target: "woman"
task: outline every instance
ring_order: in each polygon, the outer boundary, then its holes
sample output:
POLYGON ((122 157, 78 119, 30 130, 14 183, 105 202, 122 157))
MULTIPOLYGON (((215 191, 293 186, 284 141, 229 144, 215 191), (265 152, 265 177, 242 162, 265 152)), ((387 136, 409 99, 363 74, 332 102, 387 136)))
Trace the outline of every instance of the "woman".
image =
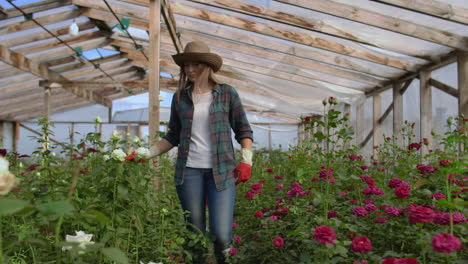
MULTIPOLYGON (((220 84, 213 74, 221 68, 222 59, 218 54, 211 53, 207 45, 202 42, 195 41, 187 44, 183 52, 172 56, 174 60, 181 68, 179 87, 172 100, 171 113, 167 134, 151 149, 152 157, 166 152, 178 145, 178 153, 175 174, 175 182, 177 191, 183 210, 188 212, 187 220, 190 231, 206 233, 205 202, 207 200, 209 216, 209 230, 215 237, 215 254, 219 264, 225 262, 224 256, 232 241, 232 228, 235 194, 235 184, 247 181, 251 175, 253 134, 239 97, 235 89, 226 84, 220 84), (234 131, 236 140, 241 144, 242 161, 236 166, 232 142, 231 129, 234 131)), ((202 253, 198 253, 198 263, 204 263, 202 253)))

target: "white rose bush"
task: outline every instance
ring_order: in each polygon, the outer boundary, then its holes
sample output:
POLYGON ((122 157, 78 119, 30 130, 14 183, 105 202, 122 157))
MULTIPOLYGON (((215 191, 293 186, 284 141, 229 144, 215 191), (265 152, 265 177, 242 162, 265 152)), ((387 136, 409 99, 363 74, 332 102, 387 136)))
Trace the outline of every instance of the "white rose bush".
MULTIPOLYGON (((156 172, 147 161, 150 154, 146 141, 142 139, 127 141, 118 131, 114 131, 107 142, 102 142, 97 127, 95 132, 88 133, 77 145, 51 143, 48 150, 37 149, 31 156, 0 150, 0 263, 51 263, 64 264, 73 263, 132 264, 147 263, 154 264, 189 263, 192 256, 184 249, 190 241, 199 241, 205 238, 187 232, 185 227, 183 213, 176 201, 175 189, 170 176, 173 172, 171 160, 164 156, 160 158, 161 168, 156 172), (156 175, 164 175, 159 182, 165 186, 155 186, 153 182, 156 175), (162 188, 170 193, 162 193, 162 188)), ((48 132, 50 127, 43 123, 43 131, 48 132)), ((40 143, 42 138, 37 139, 40 143)))

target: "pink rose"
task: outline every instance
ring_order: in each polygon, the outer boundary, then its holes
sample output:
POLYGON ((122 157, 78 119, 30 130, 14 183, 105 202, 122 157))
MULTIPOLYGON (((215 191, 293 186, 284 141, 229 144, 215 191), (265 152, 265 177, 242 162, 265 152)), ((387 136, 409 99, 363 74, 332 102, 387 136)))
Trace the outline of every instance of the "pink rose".
POLYGON ((313 232, 313 238, 320 243, 324 244, 327 243, 331 244, 335 244, 334 241, 337 236, 334 232, 335 231, 331 228, 327 226, 318 226, 313 232))
POLYGON ((435 193, 433 194, 432 195, 432 199, 438 200, 442 199, 446 199, 446 196, 444 194, 440 193, 435 193))
POLYGON ((355 237, 352 242, 351 247, 351 248, 354 252, 365 253, 369 252, 372 248, 372 244, 370 239, 369 238, 365 236, 360 236, 362 237, 355 237))
POLYGON ((236 255, 238 252, 236 248, 230 248, 229 253, 231 255, 236 255))
POLYGON ((397 197, 404 199, 405 199, 410 196, 411 191, 411 187, 408 185, 401 185, 395 189, 395 193, 397 197))
POLYGON ((434 218, 435 214, 433 210, 429 208, 421 206, 416 206, 416 207, 409 211, 409 222, 413 224, 419 222, 423 223, 432 222, 434 218))
POLYGON ((432 239, 432 244, 433 250, 438 252, 445 253, 450 253, 453 251, 457 250, 461 247, 461 243, 460 240, 456 237, 448 233, 443 233, 435 235, 432 239))
POLYGON ((275 237, 273 240, 273 243, 275 247, 279 248, 283 247, 284 243, 284 242, 283 238, 279 237, 275 237))
POLYGON ((353 208, 353 215, 355 215, 359 217, 368 216, 369 214, 369 212, 365 209, 367 208, 360 206, 358 206, 353 208))
POLYGON ((416 259, 412 258, 399 258, 401 259, 397 259, 392 263, 395 264, 419 264, 419 263, 416 259))

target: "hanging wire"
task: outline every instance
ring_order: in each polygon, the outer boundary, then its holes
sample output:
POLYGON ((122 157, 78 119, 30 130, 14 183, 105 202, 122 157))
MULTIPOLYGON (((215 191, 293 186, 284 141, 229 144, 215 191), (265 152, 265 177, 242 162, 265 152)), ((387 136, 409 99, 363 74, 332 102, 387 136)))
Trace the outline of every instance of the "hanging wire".
POLYGON ((107 1, 108 0, 103 0, 110 11, 112 13, 119 23, 121 27, 127 34, 133 42, 136 49, 140 51, 146 59, 148 62, 149 60, 149 59, 141 47, 142 46, 138 44, 128 31, 127 28, 122 22, 113 10, 112 8, 107 1))
POLYGON ((65 42, 56 35, 43 26, 42 24, 38 22, 33 18, 32 19, 32 14, 28 14, 25 12, 19 7, 15 5, 12 1, 13 0, 7 0, 10 4, 23 14, 24 17, 30 17, 31 22, 32 21, 55 38, 61 43, 63 44, 74 52, 78 57, 83 58, 94 66, 94 68, 99 69, 105 75, 112 80, 115 81, 111 76, 99 67, 99 64, 97 64, 83 56, 82 55, 82 54, 65 42))

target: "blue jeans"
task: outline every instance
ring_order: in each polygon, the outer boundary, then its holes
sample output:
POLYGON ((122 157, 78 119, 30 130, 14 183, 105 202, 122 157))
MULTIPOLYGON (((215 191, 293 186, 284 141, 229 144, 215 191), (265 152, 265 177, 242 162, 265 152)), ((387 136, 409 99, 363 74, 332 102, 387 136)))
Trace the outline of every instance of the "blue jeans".
POLYGON ((206 233, 206 207, 205 202, 207 200, 209 217, 209 232, 215 236, 215 253, 218 259, 218 263, 223 263, 223 250, 228 249, 232 241, 232 228, 235 197, 235 184, 222 191, 217 192, 213 176, 212 169, 194 168, 187 167, 185 170, 183 183, 176 186, 177 191, 181 204, 183 210, 188 212, 186 219, 191 225, 188 225, 188 229, 194 232, 199 232, 206 233))

